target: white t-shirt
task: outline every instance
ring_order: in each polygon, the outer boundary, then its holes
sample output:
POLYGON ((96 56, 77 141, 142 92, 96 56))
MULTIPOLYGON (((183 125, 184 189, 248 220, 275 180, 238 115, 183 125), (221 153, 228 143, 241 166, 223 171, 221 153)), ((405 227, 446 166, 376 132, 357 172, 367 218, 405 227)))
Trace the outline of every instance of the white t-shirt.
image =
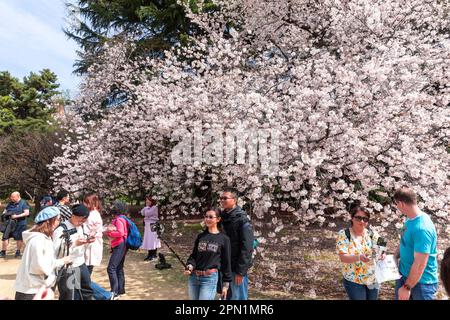
POLYGON ((95 236, 95 241, 87 245, 86 249, 85 256, 86 265, 91 266, 100 266, 102 260, 103 250, 103 224, 102 219, 100 213, 96 210, 92 210, 94 211, 90 211, 90 214, 87 220, 83 225, 85 233, 90 236, 95 236))

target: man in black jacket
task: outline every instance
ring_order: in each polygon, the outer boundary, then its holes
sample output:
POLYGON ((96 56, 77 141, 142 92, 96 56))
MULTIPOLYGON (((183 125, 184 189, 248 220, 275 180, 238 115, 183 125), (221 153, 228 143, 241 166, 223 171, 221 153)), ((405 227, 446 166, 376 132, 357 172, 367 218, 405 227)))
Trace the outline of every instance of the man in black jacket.
POLYGON ((247 273, 252 264, 253 242, 254 239, 252 226, 245 211, 241 207, 237 206, 237 193, 231 189, 225 189, 222 193, 219 199, 223 210, 221 214, 222 222, 225 232, 230 239, 231 245, 231 267, 233 279, 228 292, 228 300, 248 300, 248 278, 247 273))

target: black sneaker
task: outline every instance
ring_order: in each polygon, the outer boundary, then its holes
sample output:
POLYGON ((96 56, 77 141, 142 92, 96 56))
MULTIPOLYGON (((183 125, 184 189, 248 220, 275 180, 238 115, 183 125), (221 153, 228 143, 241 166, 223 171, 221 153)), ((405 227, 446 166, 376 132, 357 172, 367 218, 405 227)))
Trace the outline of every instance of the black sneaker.
POLYGON ((16 251, 15 256, 15 258, 21 258, 22 256, 20 252, 21 251, 16 251))
POLYGON ((6 257, 6 253, 2 251, 0 253, 0 258, 5 258, 6 257))

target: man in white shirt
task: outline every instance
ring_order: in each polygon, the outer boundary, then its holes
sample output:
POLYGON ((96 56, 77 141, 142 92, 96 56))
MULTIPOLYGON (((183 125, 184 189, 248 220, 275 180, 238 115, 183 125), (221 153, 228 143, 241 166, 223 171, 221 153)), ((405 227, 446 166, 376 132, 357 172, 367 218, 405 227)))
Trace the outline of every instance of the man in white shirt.
POLYGON ((62 223, 53 233, 53 240, 54 248, 58 258, 68 254, 72 260, 72 265, 59 271, 63 273, 58 280, 59 300, 93 300, 92 296, 93 292, 91 286, 90 274, 85 263, 85 253, 86 245, 94 241, 96 239, 87 239, 83 231, 82 225, 87 219, 89 215, 89 210, 82 204, 72 206, 72 215, 69 220, 62 223))

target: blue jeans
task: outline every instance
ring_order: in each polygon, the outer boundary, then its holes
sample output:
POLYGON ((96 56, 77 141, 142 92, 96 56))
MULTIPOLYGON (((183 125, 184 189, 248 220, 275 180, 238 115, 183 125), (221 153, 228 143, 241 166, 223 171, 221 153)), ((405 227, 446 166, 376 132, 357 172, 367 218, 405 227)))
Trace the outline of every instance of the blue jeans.
POLYGON ((243 278, 241 285, 236 285, 235 280, 236 273, 232 272, 232 282, 230 283, 230 287, 229 291, 232 293, 227 295, 227 300, 248 300, 248 277, 246 274, 243 278))
POLYGON ((125 293, 125 282, 124 269, 123 271, 125 258, 127 252, 126 243, 124 240, 122 243, 112 249, 112 252, 107 269, 108 274, 111 288, 111 291, 118 295, 125 293))
POLYGON ((190 300, 215 300, 218 278, 218 273, 216 272, 210 275, 204 276, 198 276, 192 273, 189 278, 188 285, 189 296, 190 300))
MULTIPOLYGON (((411 289, 411 293, 410 300, 434 300, 438 287, 438 283, 432 284, 424 284, 418 283, 411 289)), ((400 279, 396 280, 395 295, 395 299, 398 300, 398 292, 399 288, 403 286, 406 280, 406 277, 402 276, 400 279)))
POLYGON ((112 292, 106 290, 102 287, 96 283, 91 281, 91 287, 93 291, 93 296, 95 300, 110 300, 111 298, 112 292))
POLYGON ((349 299, 352 300, 377 300, 378 298, 379 289, 370 289, 365 285, 364 285, 349 281, 348 280, 344 278, 343 280, 343 284, 346 291, 349 299))
MULTIPOLYGON (((111 298, 112 292, 106 290, 102 287, 96 283, 91 280, 91 287, 93 291, 93 296, 95 300, 110 300, 111 298)), ((87 267, 90 274, 92 277, 92 274, 94 266, 91 265, 87 266, 87 267)))

